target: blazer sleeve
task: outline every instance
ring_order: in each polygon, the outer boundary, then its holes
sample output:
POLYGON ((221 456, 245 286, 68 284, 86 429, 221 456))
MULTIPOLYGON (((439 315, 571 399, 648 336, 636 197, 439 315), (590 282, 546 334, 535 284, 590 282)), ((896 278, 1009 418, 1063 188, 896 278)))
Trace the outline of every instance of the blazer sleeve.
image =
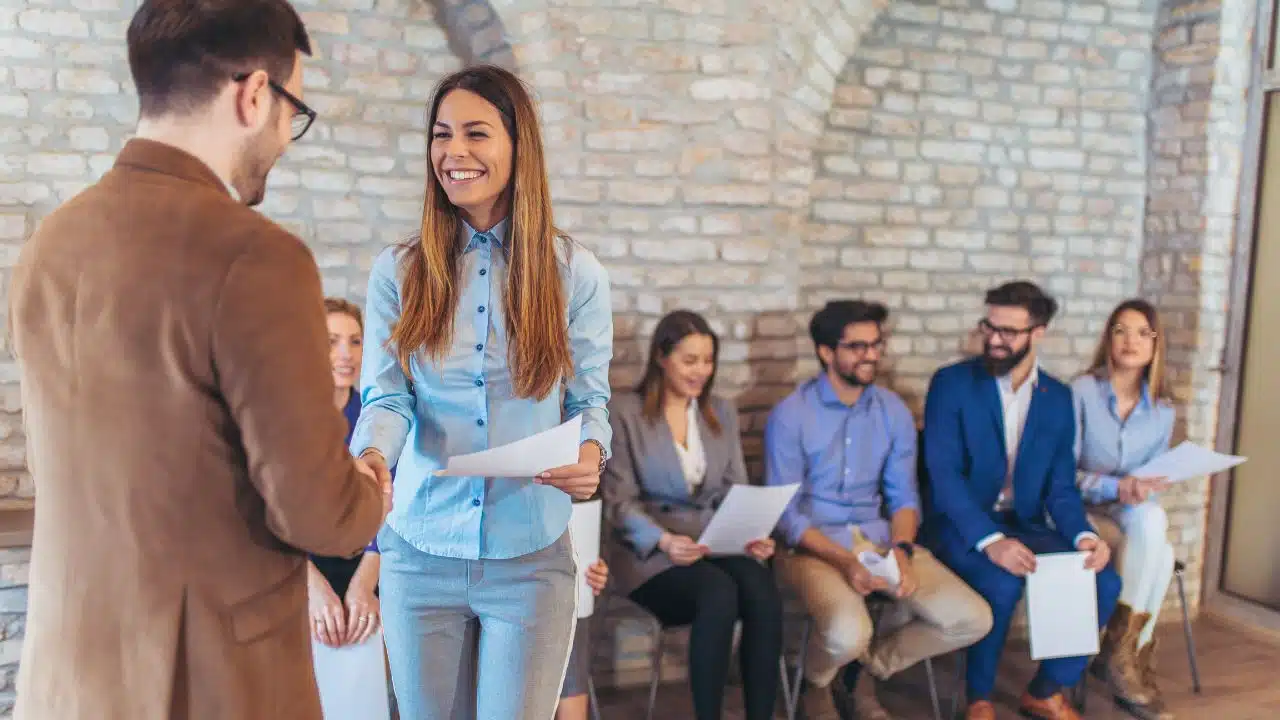
POLYGON ((633 443, 636 420, 626 408, 615 405, 608 414, 612 433, 613 451, 601 477, 601 489, 607 522, 622 535, 622 539, 642 558, 647 558, 657 549, 658 543, 665 530, 645 511, 641 497, 640 479, 637 474, 633 443))
POLYGON ((251 482, 265 502, 267 527, 283 542, 313 554, 352 557, 373 539, 383 520, 381 491, 357 468, 344 443, 348 422, 334 406, 321 282, 312 255, 302 243, 291 236, 259 237, 231 264, 213 312, 212 352, 218 387, 240 432, 251 482))
POLYGON ((1046 498, 1046 510, 1054 522, 1055 528, 1073 545, 1081 533, 1092 533, 1092 528, 1087 519, 1081 493, 1076 483, 1076 430, 1075 414, 1071 406, 1072 400, 1069 395, 1064 395, 1060 424, 1062 430, 1054 451, 1049 474, 1049 486, 1046 498))
POLYGON ((732 400, 721 399, 717 412, 722 428, 721 432, 728 449, 729 459, 724 478, 724 492, 728 491, 729 486, 733 484, 748 484, 748 479, 742 443, 739 415, 737 406, 732 400))
POLYGON ((963 439, 961 435, 962 423, 962 410, 966 397, 960 382, 944 369, 933 376, 926 397, 924 435, 925 462, 929 475, 935 509, 949 519, 960 534, 966 548, 973 548, 983 539, 1001 530, 972 496, 965 470, 963 439))

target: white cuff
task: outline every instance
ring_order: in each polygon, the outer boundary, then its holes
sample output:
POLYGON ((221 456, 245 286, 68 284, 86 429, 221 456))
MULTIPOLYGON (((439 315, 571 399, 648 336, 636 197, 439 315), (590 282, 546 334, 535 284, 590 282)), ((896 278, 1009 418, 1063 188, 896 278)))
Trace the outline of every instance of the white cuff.
POLYGON ((985 537, 976 544, 977 551, 982 552, 989 546, 997 541, 1005 539, 1006 536, 1000 532, 996 532, 985 537))
POLYGON ((1099 536, 1093 532, 1089 531, 1084 531, 1077 535, 1073 543, 1076 548, 1078 548, 1082 540, 1086 538, 1091 538, 1097 541, 1102 542, 1099 536))

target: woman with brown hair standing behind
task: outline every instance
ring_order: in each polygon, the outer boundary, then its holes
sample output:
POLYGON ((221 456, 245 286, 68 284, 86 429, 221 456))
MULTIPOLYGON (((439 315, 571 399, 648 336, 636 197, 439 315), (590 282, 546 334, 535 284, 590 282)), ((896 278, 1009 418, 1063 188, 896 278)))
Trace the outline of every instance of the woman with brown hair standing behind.
POLYGON ((1138 718, 1164 720, 1173 717, 1165 709, 1151 671, 1155 622, 1173 577, 1174 551, 1167 537, 1168 517, 1158 500, 1158 493, 1169 486, 1164 478, 1135 477, 1131 473, 1169 448, 1175 416, 1164 374, 1165 344, 1156 310, 1145 300, 1133 299, 1121 303, 1109 316, 1091 365, 1072 385, 1076 414, 1077 483, 1088 506, 1089 518, 1108 545, 1116 548, 1115 563, 1123 581, 1119 603, 1106 628, 1101 651, 1092 664, 1094 672, 1108 680, 1116 700, 1138 718))
POLYGON ((576 609, 576 571, 568 530, 572 498, 585 499, 595 493, 610 445, 608 369, 612 353, 612 321, 607 274, 592 254, 563 235, 554 225, 536 110, 525 88, 513 74, 493 66, 476 66, 449 75, 436 87, 428 118, 430 165, 420 237, 384 252, 375 260, 369 283, 362 387, 363 409, 350 448, 372 466, 397 464, 396 506, 378 540, 383 557, 380 587, 393 682, 402 716, 416 720, 484 718, 547 720, 555 710, 570 650, 576 609), (579 414, 583 420, 578 462, 531 478, 437 477, 449 457, 499 446, 551 428, 579 414))

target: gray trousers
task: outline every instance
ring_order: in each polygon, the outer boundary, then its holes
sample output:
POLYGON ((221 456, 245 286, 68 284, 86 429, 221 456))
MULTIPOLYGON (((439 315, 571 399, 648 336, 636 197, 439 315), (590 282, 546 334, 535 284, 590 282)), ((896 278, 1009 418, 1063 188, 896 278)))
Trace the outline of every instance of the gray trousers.
POLYGON ((560 694, 575 629, 577 569, 568 532, 547 548, 521 557, 503 560, 465 560, 433 556, 415 549, 387 528, 378 536, 382 558, 380 582, 381 605, 393 685, 402 720, 552 720, 560 694))

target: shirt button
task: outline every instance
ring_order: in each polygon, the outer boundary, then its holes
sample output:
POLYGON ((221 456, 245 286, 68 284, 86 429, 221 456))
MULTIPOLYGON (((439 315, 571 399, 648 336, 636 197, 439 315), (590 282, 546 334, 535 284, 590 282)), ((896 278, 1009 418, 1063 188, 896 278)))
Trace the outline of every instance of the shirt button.
POLYGON ((475 346, 475 350, 478 351, 482 351, 483 349, 483 345, 481 344, 476 344, 475 346))
POLYGON ((477 507, 481 505, 481 500, 478 498, 474 498, 472 501, 472 505, 477 507))
POLYGON ((484 313, 485 311, 485 306, 481 305, 477 308, 479 313, 484 313))
POLYGON ((483 276, 487 274, 487 269, 483 268, 479 270, 479 275, 483 276))
POLYGON ((480 418, 476 420, 476 424, 479 426, 483 426, 485 425, 485 421, 481 418, 480 418))
POLYGON ((488 243, 488 237, 483 235, 481 235, 479 239, 481 243, 488 243))
POLYGON ((477 378, 475 381, 475 385, 478 387, 482 387, 484 384, 483 380, 481 378, 477 378))

